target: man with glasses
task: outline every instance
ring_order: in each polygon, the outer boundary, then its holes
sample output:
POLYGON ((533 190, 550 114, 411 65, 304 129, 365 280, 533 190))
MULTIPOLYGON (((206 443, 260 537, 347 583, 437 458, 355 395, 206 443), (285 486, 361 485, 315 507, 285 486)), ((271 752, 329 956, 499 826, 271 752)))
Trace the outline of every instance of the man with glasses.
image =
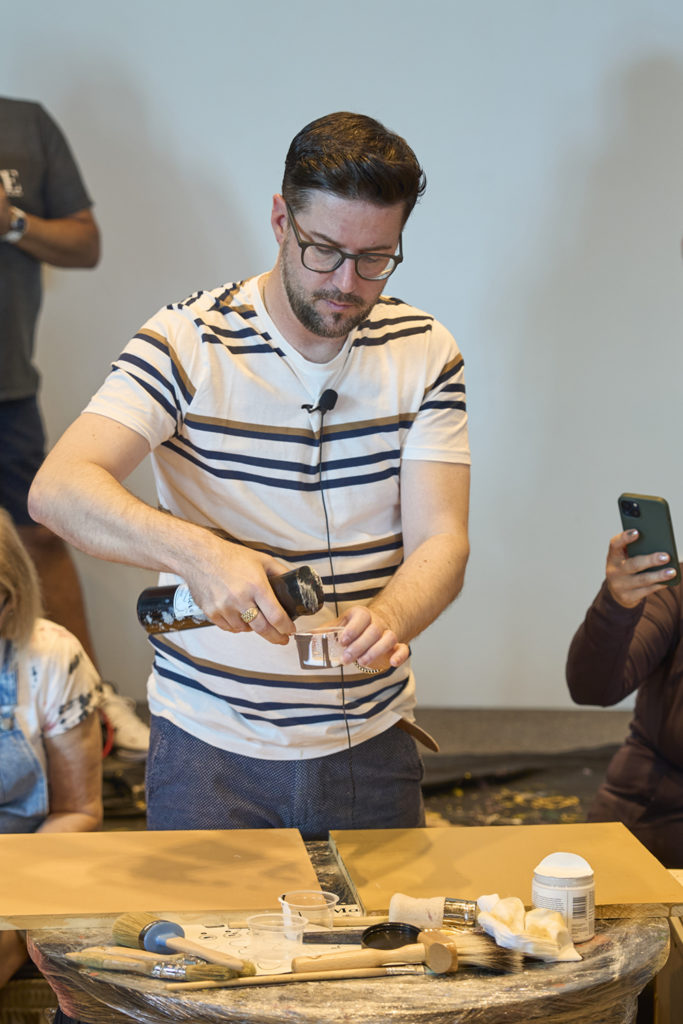
POLYGON ((32 514, 93 555, 160 570, 163 583, 184 580, 215 627, 152 636, 156 660, 147 686, 153 726, 147 770, 148 825, 152 828, 298 827, 306 839, 325 837, 329 828, 398 827, 422 825, 421 762, 412 736, 415 689, 407 645, 458 595, 468 555, 469 456, 462 357, 451 334, 430 315, 382 292, 403 257, 402 230, 426 182, 414 153, 402 138, 363 114, 336 113, 310 123, 294 138, 287 155, 281 194, 274 196, 270 218, 279 253, 272 271, 170 304, 149 320, 127 346, 98 394, 50 454, 31 491, 32 514), (312 671, 302 666, 291 638, 296 627, 276 600, 267 577, 307 563, 324 578, 325 607, 298 628, 341 627, 342 663, 312 671), (151 509, 125 489, 121 482, 151 452, 160 508, 151 509))

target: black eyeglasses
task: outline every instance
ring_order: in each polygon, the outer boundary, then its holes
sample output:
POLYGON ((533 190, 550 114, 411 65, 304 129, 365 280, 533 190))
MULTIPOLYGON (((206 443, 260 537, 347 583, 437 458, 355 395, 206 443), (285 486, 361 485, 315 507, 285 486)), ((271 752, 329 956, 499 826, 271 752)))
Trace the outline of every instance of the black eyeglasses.
POLYGON ((399 236, 398 253, 391 255, 375 252, 367 252, 358 254, 348 253, 335 246, 312 242, 304 242, 300 235, 289 204, 285 202, 288 217, 301 251, 301 263, 306 269, 319 273, 329 273, 339 268, 345 260, 350 259, 354 261, 356 272, 360 278, 371 281, 386 280, 403 260, 402 245, 402 235, 399 236))

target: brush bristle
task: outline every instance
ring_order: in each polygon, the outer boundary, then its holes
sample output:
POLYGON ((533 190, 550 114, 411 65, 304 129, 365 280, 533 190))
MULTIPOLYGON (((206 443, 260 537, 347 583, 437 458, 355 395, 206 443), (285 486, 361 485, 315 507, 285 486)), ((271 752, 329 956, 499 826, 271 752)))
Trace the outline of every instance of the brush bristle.
POLYGON ((137 912, 139 913, 126 913, 119 916, 114 922, 112 928, 113 938, 117 944, 133 948, 143 948, 143 943, 140 938, 140 934, 146 926, 158 919, 152 913, 137 912))
POLYGON ((212 964, 208 963, 204 964, 195 963, 186 965, 185 970, 185 976, 187 981, 199 981, 203 980, 226 981, 236 977, 240 976, 240 972, 217 964, 212 964))
POLYGON ((477 968, 500 973, 517 973, 523 971, 524 957, 519 951, 506 949, 497 945, 488 934, 474 932, 470 929, 464 930, 444 926, 440 928, 427 929, 419 933, 418 941, 434 941, 446 944, 455 944, 457 951, 458 965, 477 968))
POLYGON ((253 976, 257 973, 254 964, 249 961, 245 961, 243 969, 239 971, 235 970, 216 964, 188 964, 186 967, 186 981, 212 980, 219 981, 226 981, 238 977, 244 977, 253 976))
POLYGON ((452 939, 457 947, 459 966, 467 966, 500 973, 518 973, 522 971, 524 959, 523 954, 516 950, 511 950, 498 946, 489 936, 472 933, 458 932, 452 939))

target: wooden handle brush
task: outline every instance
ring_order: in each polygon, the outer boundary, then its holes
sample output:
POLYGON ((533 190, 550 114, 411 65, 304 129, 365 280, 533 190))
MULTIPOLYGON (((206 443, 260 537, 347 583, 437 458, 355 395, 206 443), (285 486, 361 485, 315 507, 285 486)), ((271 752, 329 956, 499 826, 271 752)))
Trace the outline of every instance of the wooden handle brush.
POLYGON ((426 943, 420 942, 393 949, 385 950, 369 948, 315 956, 300 956, 293 959, 291 970, 295 973, 383 966, 393 964, 419 964, 426 963, 435 973, 450 973, 456 971, 458 966, 458 952, 456 943, 433 940, 426 943))
POLYGON ((208 963, 188 963, 154 960, 141 960, 134 956, 104 954, 96 947, 89 949, 65 953, 67 958, 80 966, 99 969, 130 972, 155 978, 191 982, 206 981, 223 982, 239 977, 239 972, 218 964, 208 963))
POLYGON ((417 935, 419 942, 388 950, 369 948, 315 956, 299 956, 292 960, 292 972, 306 971, 310 972, 405 963, 425 963, 435 973, 454 973, 461 966, 475 967, 502 973, 515 973, 522 970, 523 958, 519 952, 500 948, 489 936, 443 928, 424 930, 417 935))
POLYGON ((252 963, 221 952, 209 946, 186 939, 182 926, 174 922, 156 919, 153 914, 141 913, 128 913, 119 916, 114 922, 112 929, 113 937, 118 944, 127 947, 144 949, 154 953, 183 952, 198 956, 210 962, 224 966, 240 973, 253 974, 255 969, 252 963))
POLYGON ((340 970, 293 973, 284 973, 273 975, 259 975, 248 977, 241 977, 224 982, 204 981, 181 983, 170 983, 165 986, 167 991, 184 991, 211 988, 227 988, 251 985, 261 985, 282 984, 296 982, 325 981, 405 975, 423 975, 426 969, 421 965, 396 965, 394 966, 374 967, 340 970))

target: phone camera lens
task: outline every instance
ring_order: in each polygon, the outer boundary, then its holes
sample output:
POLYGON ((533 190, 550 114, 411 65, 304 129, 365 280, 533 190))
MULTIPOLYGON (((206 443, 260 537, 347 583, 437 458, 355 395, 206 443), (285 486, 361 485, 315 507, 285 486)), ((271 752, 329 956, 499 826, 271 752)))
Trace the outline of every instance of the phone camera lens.
POLYGON ((636 518, 640 517, 640 510, 639 503, 635 501, 630 501, 624 500, 622 503, 622 510, 625 515, 632 518, 636 518))

